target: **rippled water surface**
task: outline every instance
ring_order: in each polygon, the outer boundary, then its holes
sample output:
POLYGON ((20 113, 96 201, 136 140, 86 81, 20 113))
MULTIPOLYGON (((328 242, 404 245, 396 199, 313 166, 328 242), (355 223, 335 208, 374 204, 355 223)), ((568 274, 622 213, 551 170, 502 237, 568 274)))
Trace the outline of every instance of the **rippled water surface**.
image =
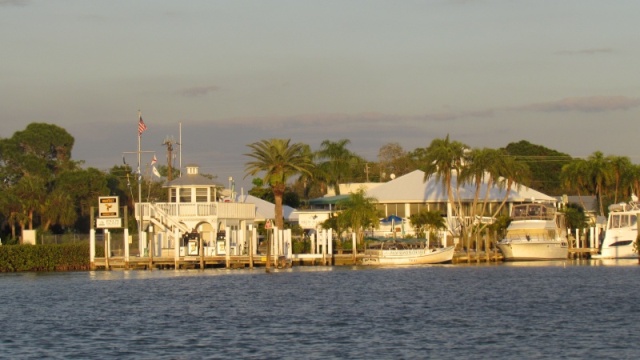
POLYGON ((325 359, 508 358, 587 358, 636 359, 640 354, 640 268, 634 260, 626 263, 566 262, 483 265, 457 265, 384 268, 334 267, 302 267, 265 273, 264 269, 244 270, 183 270, 0 274, 0 358, 93 358, 180 359, 209 358, 325 359))

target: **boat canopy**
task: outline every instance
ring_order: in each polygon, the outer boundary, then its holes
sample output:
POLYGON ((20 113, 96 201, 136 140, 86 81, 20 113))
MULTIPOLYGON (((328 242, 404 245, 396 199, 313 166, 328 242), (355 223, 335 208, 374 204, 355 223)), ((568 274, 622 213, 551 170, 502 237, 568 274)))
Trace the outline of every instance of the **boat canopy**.
POLYGON ((526 220, 531 219, 550 220, 554 218, 556 211, 555 207, 543 204, 537 203, 531 203, 525 204, 514 205, 512 211, 511 218, 514 220, 526 220))

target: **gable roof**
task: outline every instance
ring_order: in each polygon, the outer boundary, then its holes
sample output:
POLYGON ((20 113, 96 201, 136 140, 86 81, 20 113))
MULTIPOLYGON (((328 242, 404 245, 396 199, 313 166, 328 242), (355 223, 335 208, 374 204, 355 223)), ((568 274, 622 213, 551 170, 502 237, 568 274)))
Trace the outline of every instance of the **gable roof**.
POLYGON ((222 188, 225 186, 221 184, 200 174, 183 174, 182 176, 165 183, 163 187, 183 187, 196 186, 217 187, 222 188))
MULTIPOLYGON (((267 219, 275 219, 275 204, 256 197, 251 195, 240 195, 237 199, 238 202, 243 203, 251 203, 256 205, 256 210, 255 221, 264 221, 267 219)), ((295 209, 287 205, 283 205, 283 216, 286 221, 292 222, 298 221, 299 215, 295 213, 295 209)))
MULTIPOLYGON (((424 180, 425 172, 420 170, 414 171, 367 191, 367 196, 375 198, 380 202, 385 203, 401 203, 444 202, 448 201, 447 192, 443 185, 433 175, 425 182, 424 180)), ((515 186, 509 191, 508 201, 511 202, 532 201, 531 200, 555 202, 555 198, 522 185, 519 188, 515 186)), ((475 196, 475 185, 471 184, 464 184, 459 188, 460 200, 465 201, 472 201, 475 196)), ((501 201, 505 195, 505 190, 492 186, 489 190, 489 197, 490 201, 501 201)), ((484 184, 480 191, 480 199, 484 199, 487 189, 486 184, 484 184)), ((456 194, 456 176, 452 174, 452 184, 454 191, 454 197, 456 194)))

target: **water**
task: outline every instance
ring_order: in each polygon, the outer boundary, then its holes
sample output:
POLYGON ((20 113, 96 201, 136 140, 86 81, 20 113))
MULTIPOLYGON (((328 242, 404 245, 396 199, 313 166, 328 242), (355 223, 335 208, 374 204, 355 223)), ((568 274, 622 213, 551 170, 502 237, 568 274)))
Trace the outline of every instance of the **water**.
POLYGON ((456 265, 383 268, 341 267, 298 267, 266 274, 263 269, 245 270, 183 270, 0 274, 0 358, 102 359, 116 358, 155 359, 231 358, 244 359, 358 359, 563 358, 631 359, 640 356, 640 304, 640 268, 635 261, 611 264, 562 262, 488 265, 456 265))

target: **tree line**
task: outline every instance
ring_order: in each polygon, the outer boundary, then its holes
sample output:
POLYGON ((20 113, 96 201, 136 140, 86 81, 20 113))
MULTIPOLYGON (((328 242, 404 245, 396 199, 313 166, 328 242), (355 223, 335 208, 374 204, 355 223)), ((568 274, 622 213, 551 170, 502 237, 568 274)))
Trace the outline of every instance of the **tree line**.
MULTIPOLYGON (((605 214, 606 204, 628 199, 631 194, 640 192, 640 167, 623 156, 606 156, 598 151, 586 159, 580 159, 524 141, 509 144, 503 149, 475 149, 447 138, 435 139, 427 147, 406 151, 399 143, 387 143, 380 148, 377 161, 368 160, 348 149, 350 142, 347 138, 336 141, 324 140, 315 152, 308 144, 293 142, 289 139, 268 139, 248 144, 245 175, 254 177, 251 194, 276 203, 276 225, 282 228, 282 203, 298 208, 304 206, 305 200, 325 195, 328 187, 333 187, 339 195, 339 183, 384 182, 418 169, 423 170, 428 177, 433 176, 446 188, 452 172, 466 181, 474 181, 491 176, 491 180, 502 186, 527 185, 548 195, 596 195, 601 214, 605 214), (510 185, 503 179, 512 179, 510 185)), ((9 138, 0 138, 0 220, 3 243, 15 241, 23 229, 36 229, 44 233, 87 233, 90 227, 90 208, 95 207, 99 196, 119 196, 122 205, 132 211, 140 185, 143 201, 167 202, 167 193, 162 188, 163 182, 155 179, 143 169, 143 174, 138 174, 129 164, 115 165, 107 171, 85 166, 84 161, 71 159, 75 139, 66 130, 54 124, 32 123, 9 138)), ((158 166, 160 173, 166 176, 169 166, 158 166)), ((135 230, 135 220, 130 217, 128 227, 135 230)))

